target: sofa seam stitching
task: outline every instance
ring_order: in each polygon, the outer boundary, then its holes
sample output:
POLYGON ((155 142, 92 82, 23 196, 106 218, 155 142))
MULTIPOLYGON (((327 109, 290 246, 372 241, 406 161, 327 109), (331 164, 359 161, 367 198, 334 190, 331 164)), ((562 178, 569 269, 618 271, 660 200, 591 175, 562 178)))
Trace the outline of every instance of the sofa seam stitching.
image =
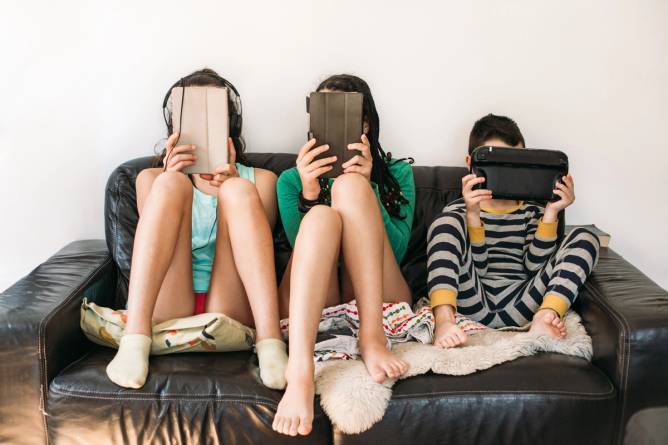
POLYGON ((624 318, 615 310, 611 306, 605 302, 600 293, 589 281, 584 284, 594 298, 591 299, 604 311, 611 315, 623 332, 618 336, 618 340, 621 346, 620 357, 619 361, 622 363, 622 375, 623 387, 620 387, 620 393, 622 401, 618 418, 617 437, 616 443, 621 443, 621 432, 624 427, 622 420, 624 416, 626 407, 628 382, 628 370, 630 359, 629 348, 630 350, 630 341, 629 337, 630 327, 624 318))
POLYGON ((110 263, 111 257, 107 255, 104 262, 92 271, 88 276, 85 281, 75 288, 70 294, 51 310, 49 314, 40 321, 38 332, 38 349, 39 367, 41 375, 41 389, 40 400, 44 430, 47 445, 49 443, 48 430, 48 426, 46 416, 46 409, 48 386, 48 369, 46 353, 46 348, 45 333, 46 325, 61 308, 68 303, 86 287, 99 272, 110 263))

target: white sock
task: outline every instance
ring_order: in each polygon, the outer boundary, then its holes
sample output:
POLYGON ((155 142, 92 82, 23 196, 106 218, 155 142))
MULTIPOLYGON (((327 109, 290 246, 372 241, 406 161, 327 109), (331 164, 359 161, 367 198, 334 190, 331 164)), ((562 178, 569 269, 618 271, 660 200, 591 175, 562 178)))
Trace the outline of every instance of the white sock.
POLYGON ((121 338, 118 351, 114 358, 106 368, 106 372, 111 381, 122 387, 137 389, 144 385, 148 372, 148 362, 152 338, 141 334, 127 334, 121 338))
POLYGON ((285 374, 288 358, 287 351, 287 347, 284 341, 273 338, 267 338, 256 343, 255 348, 258 355, 261 379, 264 385, 273 389, 284 389, 287 385, 285 374))

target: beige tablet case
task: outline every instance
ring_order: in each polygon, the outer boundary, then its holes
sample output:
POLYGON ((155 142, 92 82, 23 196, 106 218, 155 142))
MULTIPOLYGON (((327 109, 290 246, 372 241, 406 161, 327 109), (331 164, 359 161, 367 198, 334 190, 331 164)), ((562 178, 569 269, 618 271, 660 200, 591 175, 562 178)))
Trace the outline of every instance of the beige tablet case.
POLYGON ((228 151, 227 144, 229 129, 228 100, 228 93, 227 88, 215 87, 185 87, 185 93, 183 97, 183 107, 181 107, 182 95, 182 87, 174 87, 171 94, 172 106, 172 120, 174 131, 180 131, 178 145, 192 144, 196 147, 194 153, 197 157, 196 163, 183 169, 183 173, 212 173, 215 168, 228 163, 228 151), (183 114, 181 119, 181 110, 183 114))

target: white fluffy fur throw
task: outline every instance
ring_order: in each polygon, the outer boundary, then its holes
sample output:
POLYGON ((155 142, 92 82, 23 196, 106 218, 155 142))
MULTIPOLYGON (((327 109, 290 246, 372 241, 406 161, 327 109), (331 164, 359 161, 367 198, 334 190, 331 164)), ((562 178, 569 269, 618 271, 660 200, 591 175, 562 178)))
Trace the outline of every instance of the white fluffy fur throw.
MULTIPOLYGON (((441 374, 460 375, 470 374, 524 356, 528 356, 541 352, 555 352, 584 358, 590 361, 592 354, 592 343, 576 313, 570 312, 565 318, 567 336, 563 339, 540 336, 517 330, 501 330, 487 329, 469 336, 466 345, 452 349, 440 349, 433 346, 414 342, 395 345, 393 351, 410 365, 410 369, 404 378, 426 373, 430 371, 441 374)), ((381 384, 374 382, 369 376, 363 363, 358 360, 334 360, 316 363, 316 391, 320 396, 321 404, 335 427, 344 433, 354 434, 366 431, 382 419, 392 394, 392 387, 396 380, 388 380, 381 384)))

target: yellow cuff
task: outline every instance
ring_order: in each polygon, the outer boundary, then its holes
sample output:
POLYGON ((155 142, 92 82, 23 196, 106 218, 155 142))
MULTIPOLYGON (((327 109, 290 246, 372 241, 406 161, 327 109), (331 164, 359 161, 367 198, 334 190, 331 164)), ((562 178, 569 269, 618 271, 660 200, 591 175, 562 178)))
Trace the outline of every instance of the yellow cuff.
POLYGON ((560 296, 553 294, 549 294, 544 297, 542 304, 539 309, 551 309, 557 312, 560 317, 563 317, 566 312, 570 307, 570 303, 564 298, 560 296))
POLYGON ((432 308, 442 305, 446 304, 451 305, 456 310, 457 292, 450 289, 436 289, 430 296, 430 304, 432 308))
POLYGON ((479 226, 481 227, 474 227, 468 226, 467 225, 470 242, 478 244, 484 242, 485 238, 484 229, 484 225, 479 226))
POLYGON ((550 222, 552 223, 544 223, 541 218, 538 224, 536 232, 536 237, 543 239, 552 239, 557 237, 557 233, 558 221, 550 222))

